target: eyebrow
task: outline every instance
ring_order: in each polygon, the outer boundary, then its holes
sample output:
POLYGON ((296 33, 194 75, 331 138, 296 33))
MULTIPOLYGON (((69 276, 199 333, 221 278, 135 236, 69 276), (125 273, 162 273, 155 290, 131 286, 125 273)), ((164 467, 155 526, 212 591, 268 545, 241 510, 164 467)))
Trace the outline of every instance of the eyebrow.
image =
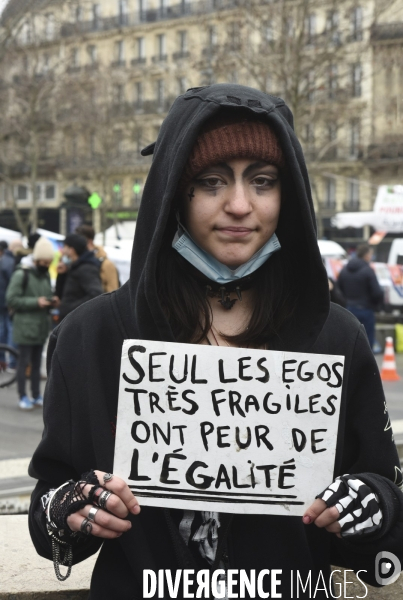
MULTIPOLYGON (((271 167, 275 168, 277 173, 277 167, 265 161, 257 161, 251 164, 243 171, 242 176, 245 177, 249 176, 251 172, 255 171, 255 170, 267 167, 271 167)), ((218 163, 207 168, 206 170, 202 172, 199 176, 209 172, 217 168, 221 169, 226 172, 230 175, 234 175, 233 169, 226 163, 218 163)))

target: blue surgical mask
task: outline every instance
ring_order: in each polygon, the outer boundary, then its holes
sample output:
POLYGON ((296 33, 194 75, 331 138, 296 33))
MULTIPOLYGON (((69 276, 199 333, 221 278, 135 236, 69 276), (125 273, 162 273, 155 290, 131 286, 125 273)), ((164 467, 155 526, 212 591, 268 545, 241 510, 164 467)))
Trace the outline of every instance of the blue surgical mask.
POLYGON ((62 262, 66 265, 70 265, 72 262, 71 258, 66 255, 63 255, 62 258, 62 262))
POLYGON ((199 247, 193 240, 184 227, 180 224, 173 240, 172 247, 184 258, 209 279, 219 284, 225 285, 249 275, 255 271, 267 261, 270 256, 281 248, 280 243, 275 233, 270 238, 262 248, 257 252, 244 264, 233 270, 221 263, 208 253, 199 247))

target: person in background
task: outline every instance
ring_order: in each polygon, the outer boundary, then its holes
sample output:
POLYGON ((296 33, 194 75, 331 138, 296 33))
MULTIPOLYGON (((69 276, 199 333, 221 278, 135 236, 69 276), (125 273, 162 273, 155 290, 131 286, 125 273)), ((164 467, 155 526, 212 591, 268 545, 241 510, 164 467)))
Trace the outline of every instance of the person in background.
POLYGON ((12 276, 6 295, 6 302, 8 307, 13 313, 13 341, 18 344, 19 356, 17 370, 17 382, 19 397, 19 409, 24 410, 31 410, 44 404, 40 391, 40 373, 42 353, 44 344, 49 334, 50 326, 49 309, 58 304, 58 298, 52 296, 52 291, 48 269, 54 257, 54 250, 50 241, 42 237, 36 242, 32 255, 33 263, 32 267, 18 267, 12 276), (32 399, 26 394, 26 367, 31 364, 31 385, 32 399))
POLYGON ((338 280, 338 284, 346 302, 346 307, 350 312, 356 316, 365 329, 371 347, 372 349, 375 341, 375 309, 382 303, 383 297, 383 291, 370 264, 372 257, 372 252, 371 247, 365 243, 358 246, 355 257, 351 259, 343 268, 340 273, 338 280))
MULTIPOLYGON (((9 315, 5 299, 7 289, 15 267, 15 260, 13 255, 8 248, 8 245, 6 241, 0 241, 0 343, 13 346, 12 331, 12 322, 9 315)), ((6 364, 6 357, 4 352, 0 352, 0 370, 9 369, 15 369, 15 364, 12 357, 9 364, 6 364)))
POLYGON ((62 253, 62 262, 67 268, 65 273, 59 272, 58 279, 65 276, 65 280, 62 289, 57 281, 56 285, 57 292, 61 293, 60 314, 60 320, 77 307, 103 293, 100 276, 100 261, 95 257, 93 252, 87 249, 87 240, 83 236, 76 234, 70 234, 65 238, 62 253))
POLYGON ((110 292, 114 291, 120 287, 119 282, 119 275, 115 265, 108 257, 103 247, 94 244, 95 232, 93 227, 87 224, 83 224, 76 229, 76 233, 85 237, 87 241, 87 248, 94 253, 94 256, 101 262, 100 272, 100 276, 104 293, 105 292, 110 292))
POLYGON ((29 268, 33 266, 33 259, 32 254, 36 243, 41 237, 39 233, 36 232, 29 235, 27 240, 28 248, 21 247, 15 251, 16 261, 16 265, 21 264, 21 266, 29 268))

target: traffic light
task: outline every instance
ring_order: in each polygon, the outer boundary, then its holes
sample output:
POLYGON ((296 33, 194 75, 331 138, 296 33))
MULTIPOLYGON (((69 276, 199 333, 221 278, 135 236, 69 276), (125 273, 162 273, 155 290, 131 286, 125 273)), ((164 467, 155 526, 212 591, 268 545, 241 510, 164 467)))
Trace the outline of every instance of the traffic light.
POLYGON ((102 202, 102 198, 98 195, 99 194, 95 192, 88 198, 88 202, 92 209, 94 210, 98 208, 102 202))

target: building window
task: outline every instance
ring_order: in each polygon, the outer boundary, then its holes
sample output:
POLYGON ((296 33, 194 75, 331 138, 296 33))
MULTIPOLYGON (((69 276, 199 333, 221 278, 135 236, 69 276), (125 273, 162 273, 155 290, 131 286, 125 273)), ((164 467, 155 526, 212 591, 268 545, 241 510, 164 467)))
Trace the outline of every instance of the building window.
POLYGON ((157 55, 160 60, 164 59, 166 55, 166 35, 164 34, 159 34, 156 36, 157 50, 157 55))
POLYGON ((209 48, 213 47, 217 45, 217 29, 215 25, 213 25, 208 27, 207 34, 207 44, 209 48))
POLYGON ((236 21, 229 23, 228 28, 228 32, 229 50, 239 50, 241 45, 240 32, 240 23, 236 21))
POLYGON ((140 128, 136 130, 135 135, 135 141, 136 151, 138 155, 141 155, 141 151, 143 147, 143 140, 142 142, 143 136, 143 132, 141 128, 140 128))
POLYGON ((49 55, 48 53, 44 53, 43 58, 43 64, 42 73, 46 74, 49 70, 49 64, 50 60, 49 55))
POLYGON ((187 51, 187 42, 188 38, 187 31, 183 30, 185 31, 178 31, 178 49, 181 54, 185 54, 187 51))
POLYGON ((89 142, 90 157, 95 157, 96 151, 96 137, 95 132, 91 132, 89 142))
POLYGON ((135 82, 134 87, 134 100, 135 106, 138 110, 143 108, 143 84, 140 80, 140 82, 135 82))
POLYGON ((352 180, 348 182, 347 191, 347 202, 350 206, 358 208, 360 197, 360 188, 359 181, 355 180, 352 180))
POLYGON ((18 185, 17 188, 16 192, 17 200, 22 200, 20 201, 28 200, 28 187, 25 185, 18 185))
POLYGON ((352 97, 360 97, 362 93, 362 67, 360 63, 356 63, 351 66, 351 73, 352 93, 352 97))
POLYGON ((329 100, 333 100, 336 99, 337 95, 338 85, 338 66, 333 64, 329 66, 328 79, 328 96, 329 100))
POLYGON ((113 133, 114 144, 116 156, 120 156, 122 154, 123 146, 123 132, 120 130, 115 130, 113 133))
POLYGON ((309 44, 313 44, 315 40, 316 32, 316 14, 312 13, 306 17, 305 23, 306 43, 309 44))
POLYGON ((22 25, 21 30, 21 40, 23 44, 29 44, 32 40, 32 31, 31 22, 27 21, 22 25))
POLYGON ((157 107, 159 108, 163 108, 164 106, 164 80, 159 78, 156 82, 156 97, 157 107))
POLYGON ((177 79, 178 87, 178 94, 180 95, 185 93, 187 89, 187 81, 186 77, 180 77, 177 79))
POLYGON ((164 16, 167 14, 168 0, 159 0, 159 10, 160 16, 164 16))
POLYGON ((141 38, 137 38, 137 58, 140 60, 144 60, 146 56, 145 47, 145 38, 143 37, 139 37, 141 38))
POLYGON ((45 15, 45 36, 46 40, 51 40, 54 38, 55 30, 55 25, 54 14, 50 13, 45 15))
POLYGON ((118 104, 122 104, 124 101, 124 85, 122 84, 117 84, 114 89, 115 103, 118 104))
POLYGON ((87 46, 87 51, 89 59, 89 63, 92 65, 96 64, 97 62, 97 47, 94 45, 91 45, 87 46))
POLYGON ((74 19, 77 23, 78 22, 82 21, 83 13, 82 8, 81 6, 77 6, 73 8, 74 12, 74 19))
POLYGON ((128 5, 127 0, 118 0, 118 13, 119 25, 127 25, 128 23, 128 5))
POLYGON ((73 68, 78 68, 79 66, 79 48, 73 48, 71 49, 70 62, 70 66, 73 68))
POLYGON ((334 177, 328 177, 325 181, 325 204, 329 207, 334 207, 336 202, 336 181, 334 177))
POLYGON ((273 26, 271 21, 264 21, 262 24, 262 41, 268 43, 272 42, 274 38, 273 31, 273 26))
POLYGON ((93 4, 92 7, 92 28, 96 30, 100 28, 101 22, 101 8, 100 4, 93 4))
POLYGON ((360 123, 358 119, 353 119, 350 123, 350 157, 357 157, 359 153, 360 139, 360 123))
POLYGON ((363 9, 360 7, 355 7, 351 14, 351 41, 361 41, 363 38, 363 9))
POLYGON ((48 200, 55 200, 56 198, 56 188, 55 184, 45 184, 45 199, 48 200))
POLYGON ((336 45, 340 43, 339 19, 339 12, 331 10, 327 13, 326 20, 326 27, 325 29, 328 39, 331 43, 336 45))
POLYGON ((115 42, 115 59, 118 66, 120 65, 120 66, 124 65, 125 61, 125 52, 124 41, 120 40, 115 42))

